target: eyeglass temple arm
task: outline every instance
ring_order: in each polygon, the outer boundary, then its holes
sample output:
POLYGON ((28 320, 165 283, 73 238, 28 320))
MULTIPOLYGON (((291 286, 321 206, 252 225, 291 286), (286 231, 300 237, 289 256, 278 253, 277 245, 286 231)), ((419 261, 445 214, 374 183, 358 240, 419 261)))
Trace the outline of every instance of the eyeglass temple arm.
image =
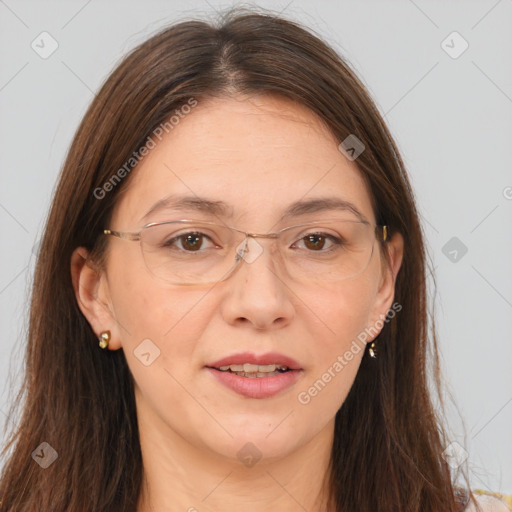
POLYGON ((107 235, 111 235, 119 238, 134 241, 139 241, 140 239, 140 234, 134 233, 126 233, 113 230, 106 229, 102 232, 107 235))

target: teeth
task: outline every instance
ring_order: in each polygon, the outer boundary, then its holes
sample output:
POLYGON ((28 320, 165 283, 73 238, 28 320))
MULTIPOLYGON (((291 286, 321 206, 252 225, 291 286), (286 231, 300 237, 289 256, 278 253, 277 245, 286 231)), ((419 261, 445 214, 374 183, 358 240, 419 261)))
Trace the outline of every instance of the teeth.
POLYGON ((267 377, 276 376, 282 374, 282 372, 275 371, 273 372, 252 372, 248 373, 241 371, 243 372, 231 372, 238 376, 250 378, 256 378, 267 377))
POLYGON ((269 373, 275 373, 276 370, 282 372, 289 369, 288 367, 283 365, 269 364, 271 365, 257 365, 248 363, 242 364, 244 365, 236 364, 218 367, 220 371, 225 371, 231 370, 231 372, 238 373, 251 374, 251 377, 254 373, 256 377, 264 376, 268 376, 269 373))

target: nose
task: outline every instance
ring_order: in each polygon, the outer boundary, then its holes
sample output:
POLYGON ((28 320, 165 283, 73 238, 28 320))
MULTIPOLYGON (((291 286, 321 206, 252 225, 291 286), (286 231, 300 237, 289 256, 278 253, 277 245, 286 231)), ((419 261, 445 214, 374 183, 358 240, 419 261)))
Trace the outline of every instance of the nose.
POLYGON ((258 330, 282 328, 290 323, 294 316, 295 310, 292 301, 293 294, 280 270, 276 264, 280 257, 273 239, 255 239, 249 236, 242 245, 246 250, 240 247, 241 259, 230 276, 224 283, 227 292, 221 306, 221 312, 225 320, 232 325, 239 324, 249 324, 258 330))

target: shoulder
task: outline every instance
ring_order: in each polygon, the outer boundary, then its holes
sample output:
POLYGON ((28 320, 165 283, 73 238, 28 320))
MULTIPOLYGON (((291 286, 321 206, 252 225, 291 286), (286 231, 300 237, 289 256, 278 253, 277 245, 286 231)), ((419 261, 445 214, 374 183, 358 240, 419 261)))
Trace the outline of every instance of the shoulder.
MULTIPOLYGON (((512 512, 512 496, 498 493, 493 493, 480 490, 474 490, 473 493, 478 504, 482 512, 512 512)), ((463 512, 477 512, 477 509, 471 501, 463 512)))

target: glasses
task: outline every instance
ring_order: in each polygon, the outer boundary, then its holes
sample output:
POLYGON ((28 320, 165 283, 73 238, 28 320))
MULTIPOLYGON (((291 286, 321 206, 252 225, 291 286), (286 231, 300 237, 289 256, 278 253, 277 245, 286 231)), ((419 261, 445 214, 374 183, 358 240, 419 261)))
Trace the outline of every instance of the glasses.
POLYGON ((147 224, 137 234, 106 229, 102 233, 126 240, 140 242, 144 262, 149 272, 159 279, 169 283, 182 285, 207 284, 223 281, 229 277, 242 260, 252 264, 263 252, 265 248, 255 239, 268 238, 273 240, 270 247, 272 261, 278 262, 290 278, 303 283, 327 283, 343 281, 357 276, 366 270, 372 257, 376 239, 385 243, 387 239, 387 226, 374 226, 366 222, 335 218, 286 227, 275 233, 262 234, 250 233, 231 227, 210 222, 187 220, 174 220, 147 224))

